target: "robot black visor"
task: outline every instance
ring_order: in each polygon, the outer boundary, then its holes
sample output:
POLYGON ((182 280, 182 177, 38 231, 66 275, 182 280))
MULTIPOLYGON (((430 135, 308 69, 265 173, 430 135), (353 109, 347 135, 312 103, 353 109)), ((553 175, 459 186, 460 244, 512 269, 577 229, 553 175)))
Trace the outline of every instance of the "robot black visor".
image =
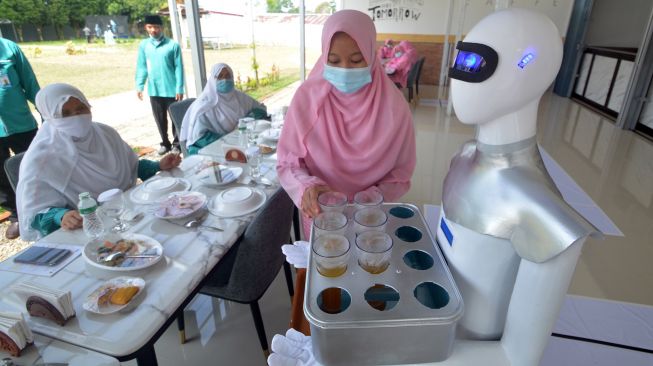
POLYGON ((449 70, 449 78, 475 83, 482 82, 489 78, 495 72, 498 62, 498 55, 496 51, 487 45, 476 43, 458 42, 456 46, 458 50, 453 66, 449 70))

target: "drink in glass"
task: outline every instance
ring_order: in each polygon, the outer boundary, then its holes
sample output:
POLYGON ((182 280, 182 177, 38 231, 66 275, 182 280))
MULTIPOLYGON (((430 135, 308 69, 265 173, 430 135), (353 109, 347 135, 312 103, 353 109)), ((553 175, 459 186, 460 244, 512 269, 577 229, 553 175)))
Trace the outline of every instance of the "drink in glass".
POLYGON ((346 272, 350 246, 349 240, 345 236, 338 234, 326 234, 315 239, 312 246, 317 270, 321 275, 328 277, 337 277, 346 272))
POLYGON ((327 211, 319 214, 313 221, 314 228, 314 232, 315 238, 325 234, 335 234, 344 235, 348 221, 346 216, 343 213, 334 211, 327 211))
POLYGON ((370 231, 368 230, 376 231, 385 232, 385 228, 387 223, 387 216, 383 210, 379 208, 364 208, 356 211, 354 215, 354 230, 357 235, 365 231, 370 231))
POLYGON ((376 231, 365 231, 357 235, 355 242, 357 248, 358 262, 363 269, 372 274, 378 274, 383 272, 388 268, 390 261, 393 242, 391 237, 387 233, 376 231))
POLYGON ((359 192, 354 195, 354 203, 357 209, 370 208, 374 207, 379 208, 383 202, 384 198, 381 192, 374 190, 369 190, 367 191, 363 191, 359 192))
POLYGON ((331 212, 329 211, 343 212, 346 206, 347 202, 347 197, 344 193, 332 191, 323 192, 318 195, 318 203, 322 212, 331 212))

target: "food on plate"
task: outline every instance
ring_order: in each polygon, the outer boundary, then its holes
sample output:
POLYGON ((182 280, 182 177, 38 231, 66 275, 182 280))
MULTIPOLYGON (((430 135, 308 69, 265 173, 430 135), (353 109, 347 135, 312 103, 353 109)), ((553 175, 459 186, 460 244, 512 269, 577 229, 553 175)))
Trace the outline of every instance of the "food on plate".
POLYGON ((104 261, 108 256, 114 253, 123 253, 126 255, 124 256, 140 254, 142 242, 139 240, 120 239, 115 242, 106 239, 97 249, 97 262, 110 266, 119 267, 127 259, 124 257, 118 260, 110 261, 104 261))
POLYGON ((258 145, 261 153, 264 154, 269 154, 275 151, 275 148, 272 146, 267 145, 263 144, 260 144, 258 145))
POLYGON ((189 194, 179 194, 173 195, 162 201, 156 212, 156 216, 161 217, 180 217, 188 215, 194 212, 203 206, 205 202, 205 198, 202 194, 191 193, 189 194))
POLYGON ((112 304, 117 305, 124 305, 128 303, 139 292, 140 288, 137 286, 124 286, 108 285, 100 290, 97 302, 99 306, 107 306, 112 304))
POLYGON ((139 287, 135 286, 127 286, 123 287, 116 288, 113 292, 110 298, 110 302, 117 305, 124 305, 128 303, 139 291, 139 287))

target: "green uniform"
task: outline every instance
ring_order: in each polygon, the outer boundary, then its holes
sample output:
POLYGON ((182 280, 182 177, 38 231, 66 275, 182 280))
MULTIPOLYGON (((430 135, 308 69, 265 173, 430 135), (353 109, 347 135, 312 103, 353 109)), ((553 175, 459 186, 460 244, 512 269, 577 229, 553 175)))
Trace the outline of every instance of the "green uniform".
POLYGON ((173 40, 163 37, 162 41, 159 43, 150 38, 144 40, 140 43, 137 63, 136 78, 136 87, 137 91, 143 91, 146 79, 148 85, 147 92, 149 96, 174 98, 178 94, 184 94, 183 66, 180 46, 173 40))
POLYGON ((29 109, 27 102, 28 100, 34 103, 35 97, 40 88, 32 69, 28 61, 16 43, 2 38, 0 38, 0 137, 6 137, 18 133, 30 131, 37 128, 37 124, 29 109))

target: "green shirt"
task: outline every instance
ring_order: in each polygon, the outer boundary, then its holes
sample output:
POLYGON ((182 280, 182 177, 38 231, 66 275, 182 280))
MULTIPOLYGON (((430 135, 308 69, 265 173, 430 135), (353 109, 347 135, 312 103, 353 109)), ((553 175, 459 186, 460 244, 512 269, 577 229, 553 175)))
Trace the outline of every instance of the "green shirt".
MULTIPOLYGON (((47 212, 38 214, 36 215, 31 224, 33 228, 39 231, 42 236, 45 236, 57 230, 61 227, 61 222, 64 215, 71 209, 64 207, 52 207, 47 212)), ((160 169, 159 162, 144 159, 138 161, 138 170, 137 175, 143 181, 148 179, 157 173, 160 169)))
POLYGON ((37 128, 37 124, 28 107, 27 100, 34 103, 35 97, 40 88, 32 69, 28 61, 16 43, 2 38, 0 38, 0 137, 6 137, 18 133, 30 131, 37 128))
POLYGON ((143 40, 139 46, 136 75, 136 87, 137 91, 143 91, 146 79, 148 84, 147 92, 149 96, 168 97, 174 97, 178 94, 184 94, 183 66, 180 46, 173 40, 163 37, 162 41, 158 44, 150 38, 143 40))

